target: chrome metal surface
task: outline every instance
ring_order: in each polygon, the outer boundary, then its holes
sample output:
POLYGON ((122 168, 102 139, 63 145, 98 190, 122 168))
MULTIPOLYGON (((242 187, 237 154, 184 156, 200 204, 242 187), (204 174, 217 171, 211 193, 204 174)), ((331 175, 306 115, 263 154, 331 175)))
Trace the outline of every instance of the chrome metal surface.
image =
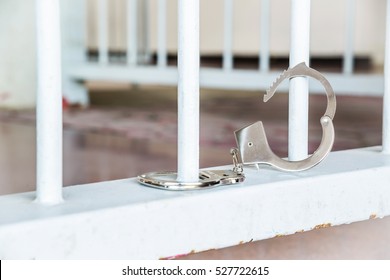
POLYGON ((152 172, 141 175, 137 178, 138 182, 142 184, 147 186, 161 189, 172 190, 192 190, 203 189, 223 185, 227 185, 239 183, 244 181, 245 177, 242 173, 238 173, 234 171, 230 170, 204 170, 199 172, 199 180, 195 182, 181 182, 177 181, 177 173, 168 171, 166 172, 152 172))
POLYGON ((335 114, 336 108, 336 100, 334 91, 331 85, 327 79, 318 71, 314 69, 309 67, 303 62, 294 67, 286 70, 277 78, 271 86, 266 92, 264 96, 264 102, 268 101, 272 98, 280 84, 286 79, 290 79, 296 77, 311 77, 317 80, 321 83, 325 90, 327 98, 327 108, 324 115, 329 116, 333 120, 335 114))
POLYGON ((327 97, 327 107, 325 113, 320 120, 323 134, 321 142, 317 150, 310 156, 303 160, 295 161, 291 161, 283 159, 274 154, 270 148, 267 139, 262 122, 258 121, 239 130, 235 131, 236 140, 243 164, 250 165, 266 164, 285 171, 301 171, 311 168, 321 162, 328 154, 331 150, 334 142, 335 133, 332 121, 336 110, 336 100, 334 92, 330 84, 321 73, 305 65, 305 63, 301 63, 296 66, 283 72, 271 86, 264 97, 264 102, 266 102, 272 97, 283 80, 299 76, 304 76, 311 77, 317 80, 324 86, 327 97))
POLYGON ((240 160, 239 157, 239 150, 236 148, 232 148, 230 152, 231 153, 234 167, 233 168, 233 172, 235 172, 239 174, 242 174, 243 172, 243 165, 240 160))

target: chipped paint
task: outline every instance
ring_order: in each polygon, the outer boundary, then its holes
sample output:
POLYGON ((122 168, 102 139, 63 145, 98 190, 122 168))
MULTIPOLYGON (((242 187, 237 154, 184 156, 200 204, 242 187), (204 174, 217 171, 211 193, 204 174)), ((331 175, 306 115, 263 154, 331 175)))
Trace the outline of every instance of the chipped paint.
POLYGON ((325 224, 320 224, 315 226, 313 229, 318 229, 331 227, 331 223, 323 223, 325 224))
POLYGON ((377 217, 377 215, 375 214, 371 214, 369 217, 369 219, 376 219, 377 217))
MULTIPOLYGON (((195 250, 191 250, 189 253, 174 255, 175 256, 163 257, 159 258, 159 260, 172 260, 178 258, 184 257, 197 253, 195 250)), ((212 250, 214 249, 209 249, 212 250)))
POLYGON ((241 241, 237 244, 240 245, 245 244, 253 242, 254 239, 253 238, 248 241, 241 241))
POLYGON ((306 230, 303 229, 301 230, 299 230, 294 233, 302 233, 306 230))

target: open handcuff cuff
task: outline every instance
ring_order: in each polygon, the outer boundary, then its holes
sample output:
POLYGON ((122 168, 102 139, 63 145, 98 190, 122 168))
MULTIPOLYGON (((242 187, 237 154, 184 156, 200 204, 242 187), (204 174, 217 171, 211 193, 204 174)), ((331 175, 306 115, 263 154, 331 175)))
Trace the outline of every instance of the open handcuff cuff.
POLYGON ((319 72, 307 66, 302 62, 294 67, 286 70, 281 74, 266 92, 263 102, 267 102, 275 93, 279 85, 286 79, 290 79, 296 77, 311 77, 319 81, 323 86, 325 90, 327 98, 327 107, 325 113, 320 120, 323 135, 320 145, 314 153, 305 159, 297 161, 290 161, 279 157, 273 153, 268 143, 265 131, 262 122, 258 121, 242 128, 234 132, 238 148, 231 148, 231 153, 233 161, 233 170, 201 170, 199 174, 199 181, 191 183, 186 183, 177 181, 177 173, 173 172, 151 172, 138 176, 138 180, 141 184, 157 188, 172 190, 188 190, 201 189, 223 185, 228 185, 242 182, 246 179, 242 168, 247 165, 259 165, 263 164, 272 166, 277 169, 285 171, 301 171, 309 169, 320 163, 328 154, 331 150, 333 145, 335 136, 333 122, 336 109, 336 100, 334 92, 328 80, 319 72))

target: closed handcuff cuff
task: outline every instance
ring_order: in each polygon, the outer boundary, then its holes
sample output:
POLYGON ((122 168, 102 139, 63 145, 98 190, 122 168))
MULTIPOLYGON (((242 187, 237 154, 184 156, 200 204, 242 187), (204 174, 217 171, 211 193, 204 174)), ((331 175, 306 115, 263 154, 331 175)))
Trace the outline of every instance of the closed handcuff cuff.
POLYGON ((311 77, 319 81, 323 86, 325 90, 327 98, 327 107, 325 113, 320 120, 323 135, 320 145, 314 153, 305 159, 297 161, 290 161, 279 157, 273 153, 268 143, 265 131, 262 122, 258 121, 234 132, 238 148, 232 148, 231 153, 233 160, 233 170, 204 170, 199 172, 199 180, 196 182, 183 182, 177 181, 177 173, 173 172, 151 172, 138 176, 138 182, 146 186, 170 190, 190 190, 201 189, 223 185, 228 185, 243 182, 245 178, 243 171, 243 166, 250 165, 258 165, 263 164, 272 166, 280 170, 287 171, 301 171, 309 169, 321 162, 328 154, 331 150, 333 145, 335 136, 333 122, 336 109, 336 100, 334 92, 328 80, 319 72, 307 66, 302 62, 294 67, 286 70, 280 75, 267 91, 263 102, 267 102, 275 93, 279 85, 286 79, 290 79, 296 77, 311 77))

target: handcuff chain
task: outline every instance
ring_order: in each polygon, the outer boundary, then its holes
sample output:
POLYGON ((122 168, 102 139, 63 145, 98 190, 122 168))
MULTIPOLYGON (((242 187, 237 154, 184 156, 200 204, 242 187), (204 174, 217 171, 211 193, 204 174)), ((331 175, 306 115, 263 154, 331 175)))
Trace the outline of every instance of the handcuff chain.
POLYGON ((230 151, 231 156, 232 154, 233 166, 233 172, 234 172, 238 174, 242 174, 243 172, 243 165, 242 163, 239 159, 239 150, 236 148, 232 148, 230 151))

